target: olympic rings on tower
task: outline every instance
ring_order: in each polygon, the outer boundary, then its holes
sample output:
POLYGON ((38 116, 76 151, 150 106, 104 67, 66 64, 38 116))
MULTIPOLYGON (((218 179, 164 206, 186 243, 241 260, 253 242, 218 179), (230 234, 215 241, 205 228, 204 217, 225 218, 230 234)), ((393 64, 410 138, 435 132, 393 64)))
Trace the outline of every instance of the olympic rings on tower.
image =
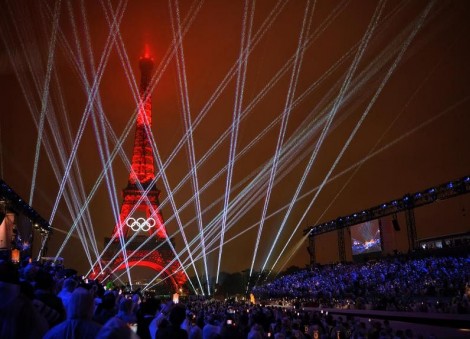
POLYGON ((156 221, 152 218, 146 219, 142 217, 137 218, 137 219, 130 217, 126 219, 126 225, 131 228, 134 232, 136 232, 140 230, 145 231, 145 232, 150 230, 150 228, 154 227, 156 223, 156 221))

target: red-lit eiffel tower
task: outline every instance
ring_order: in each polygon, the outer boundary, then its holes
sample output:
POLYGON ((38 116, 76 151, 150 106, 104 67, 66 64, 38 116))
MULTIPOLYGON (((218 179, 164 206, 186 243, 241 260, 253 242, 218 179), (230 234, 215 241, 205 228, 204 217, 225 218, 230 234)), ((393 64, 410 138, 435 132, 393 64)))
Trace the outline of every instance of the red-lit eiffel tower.
MULTIPOLYGON (((150 268, 158 272, 163 272, 163 278, 168 278, 175 292, 186 282, 186 275, 180 270, 179 262, 174 260, 174 254, 169 245, 169 241, 174 245, 172 240, 168 238, 162 215, 159 208, 159 196, 160 192, 157 188, 155 182, 154 156, 150 140, 152 112, 150 84, 154 63, 147 50, 139 62, 141 74, 140 91, 140 101, 136 122, 136 126, 131 168, 127 186, 123 191, 123 201, 120 212, 119 223, 115 226, 112 238, 105 238, 105 246, 111 242, 110 246, 104 255, 102 264, 109 266, 101 275, 105 277, 112 272, 117 272, 126 268, 124 254, 121 248, 120 233, 124 243, 128 243, 125 250, 128 266, 136 265, 150 268), (148 240, 149 236, 155 239, 148 240), (167 267, 172 260, 174 262, 167 267)), ((91 278, 100 277, 99 267, 94 268, 91 278)))

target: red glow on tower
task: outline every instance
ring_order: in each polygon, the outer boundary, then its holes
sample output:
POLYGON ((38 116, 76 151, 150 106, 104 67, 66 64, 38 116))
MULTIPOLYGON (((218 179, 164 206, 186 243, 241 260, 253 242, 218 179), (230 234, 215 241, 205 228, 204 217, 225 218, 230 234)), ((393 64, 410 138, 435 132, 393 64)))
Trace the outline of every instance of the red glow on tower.
POLYGON ((115 227, 114 234, 117 238, 120 230, 126 238, 130 229, 127 224, 127 219, 131 217, 135 219, 142 216, 146 221, 150 218, 154 219, 156 223, 154 227, 149 228, 146 232, 151 236, 155 233, 158 238, 165 239, 167 236, 162 216, 159 210, 159 204, 158 197, 160 192, 156 187, 154 181, 155 177, 154 158, 151 134, 152 116, 151 88, 150 83, 154 64, 152 59, 148 58, 141 58, 139 63, 141 75, 140 90, 140 100, 138 104, 138 112, 136 120, 136 126, 131 166, 127 187, 123 191, 123 196, 124 200, 121 208, 120 219, 120 224, 115 227), (132 210, 140 212, 140 216, 131 216, 132 210))
POLYGON ((151 88, 150 84, 154 65, 153 60, 149 58, 141 58, 139 64, 141 73, 140 92, 140 100, 138 104, 138 111, 136 123, 136 128, 133 152, 132 161, 132 170, 129 177, 129 184, 133 185, 139 182, 144 185, 152 181, 155 177, 154 170, 154 160, 153 151, 151 145, 152 108, 151 95, 151 88))
POLYGON ((150 52, 150 48, 149 44, 145 44, 144 55, 143 54, 142 58, 147 59, 152 59, 151 56, 150 52))
POLYGON ((186 276, 180 269, 179 261, 175 261, 170 265, 174 255, 168 243, 173 241, 168 238, 163 218, 159 206, 159 191, 156 186, 155 180, 154 155, 152 144, 152 134, 151 130, 152 116, 151 93, 151 81, 154 64, 153 60, 150 56, 148 44, 144 56, 140 58, 139 64, 141 73, 140 94, 131 166, 127 187, 122 191, 123 199, 118 223, 114 228, 112 239, 105 239, 105 246, 112 241, 109 251, 103 261, 111 261, 111 270, 118 270, 126 268, 120 244, 122 239, 127 243, 125 251, 129 260, 128 265, 134 264, 138 266, 144 266, 165 273, 170 279, 175 289, 182 286, 186 280, 186 276), (148 240, 149 236, 155 239, 148 240))

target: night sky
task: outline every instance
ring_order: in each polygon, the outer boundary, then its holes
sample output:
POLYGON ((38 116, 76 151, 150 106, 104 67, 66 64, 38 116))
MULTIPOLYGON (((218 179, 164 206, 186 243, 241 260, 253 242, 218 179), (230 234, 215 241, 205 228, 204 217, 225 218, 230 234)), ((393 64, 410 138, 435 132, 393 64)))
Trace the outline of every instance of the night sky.
MULTIPOLYGON (((0 0, 0 176, 56 229, 48 246, 48 255, 55 255, 73 224, 94 231, 98 251, 103 249, 103 237, 110 237, 116 221, 113 206, 121 207, 121 191, 127 184, 129 169, 123 158, 131 159, 137 103, 134 94, 140 80, 139 59, 147 45, 155 62, 152 98, 152 132, 165 170, 157 169, 161 208, 169 235, 174 237, 178 252, 184 248, 177 220, 183 225, 194 258, 201 254, 198 225, 205 226, 208 275, 215 276, 218 266, 220 235, 226 210, 226 243, 223 247, 220 270, 230 272, 274 267, 275 271, 292 265, 303 266, 310 260, 302 236, 305 228, 470 174, 470 1, 258 1, 254 2, 232 1, 12 1, 0 0), (106 180, 99 180, 109 154, 116 154, 106 180), (63 179, 71 154, 75 154, 67 181, 63 179), (185 139, 187 124, 191 124, 192 144, 185 139), (81 218, 76 218, 82 208, 85 212, 81 218)), ((416 209, 417 239, 470 231, 470 197, 462 196, 416 209)), ((76 230, 61 253, 66 265, 84 272, 91 268, 76 230)), ((321 262, 338 261, 336 234, 326 234, 317 240, 317 259, 321 262)), ((407 251, 406 228, 395 234, 396 249, 407 251)), ((90 231, 84 231, 93 262, 96 258, 90 231)), ((203 260, 195 262, 200 275, 204 272, 203 260)))

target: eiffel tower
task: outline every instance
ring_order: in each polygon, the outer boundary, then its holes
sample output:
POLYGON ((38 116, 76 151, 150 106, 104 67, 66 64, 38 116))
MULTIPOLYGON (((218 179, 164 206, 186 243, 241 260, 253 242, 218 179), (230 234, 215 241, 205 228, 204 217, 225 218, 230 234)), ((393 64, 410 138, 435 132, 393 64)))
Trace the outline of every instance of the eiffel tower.
POLYGON ((159 196, 160 192, 156 186, 155 180, 154 155, 150 139, 152 115, 150 84, 154 63, 147 50, 139 63, 141 73, 139 110, 137 116, 131 167, 127 186, 122 192, 123 200, 118 223, 114 228, 112 238, 105 238, 105 247, 110 244, 102 259, 103 267, 108 266, 105 272, 99 272, 99 267, 95 267, 90 278, 103 276, 105 277, 114 272, 116 273, 126 268, 126 259, 128 267, 137 266, 150 268, 161 274, 170 284, 171 288, 175 293, 186 281, 186 276, 180 269, 180 264, 175 258, 169 242, 174 246, 173 238, 169 240, 163 218, 159 206, 159 196), (121 238, 126 245, 125 250, 121 250, 121 238), (148 240, 149 237, 154 239, 148 240))

